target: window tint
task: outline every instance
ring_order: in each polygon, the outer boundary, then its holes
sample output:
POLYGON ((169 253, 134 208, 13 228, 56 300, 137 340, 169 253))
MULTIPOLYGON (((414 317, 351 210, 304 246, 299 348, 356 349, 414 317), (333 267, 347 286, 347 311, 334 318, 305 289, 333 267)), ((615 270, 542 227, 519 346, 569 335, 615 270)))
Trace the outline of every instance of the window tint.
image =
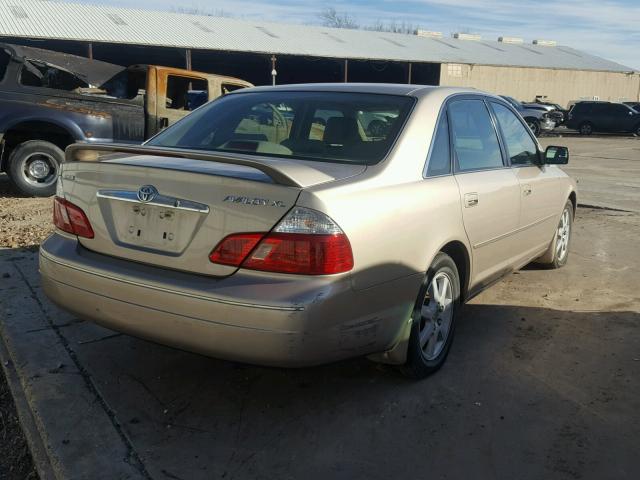
POLYGON ((592 109, 593 105, 588 103, 580 102, 581 103, 576 103, 570 110, 572 113, 577 114, 583 114, 590 113, 592 109))
POLYGON ((485 104, 482 100, 459 100, 451 103, 449 107, 449 118, 453 143, 458 169, 461 171, 465 171, 503 167, 503 160, 496 132, 485 104))
POLYGON ((318 140, 322 141, 324 137, 325 128, 329 119, 337 117, 344 117, 343 112, 335 110, 320 109, 316 109, 313 115, 313 118, 309 132, 308 139, 313 140, 318 140))
POLYGON ((612 104, 610 108, 611 108, 611 113, 619 116, 628 115, 629 115, 630 109, 628 106, 620 104, 612 104))
POLYGON ((427 176, 431 176, 444 175, 450 173, 450 155, 449 132, 448 122, 446 113, 441 116, 441 117, 436 130, 428 162, 427 172, 427 176))
POLYGON ((604 104, 592 104, 592 106, 589 112, 589 113, 598 114, 604 114, 609 113, 608 105, 604 104))
POLYGON ((0 81, 4 78, 8 64, 10 59, 10 55, 4 50, 0 49, 0 81))
POLYGON ((240 121, 233 133, 233 140, 227 143, 227 147, 236 148, 247 148, 252 149, 257 148, 256 142, 268 142, 277 144, 289 138, 289 135, 291 126, 281 112, 291 109, 289 105, 282 103, 278 105, 273 105, 266 103, 260 103, 252 107, 240 121), (244 142, 249 139, 252 142, 244 142), (240 140, 240 143, 235 141, 240 140))
POLYGON ((397 137, 414 103, 414 99, 406 96, 328 92, 309 92, 266 91, 230 94, 208 104, 150 140, 149 145, 216 151, 231 151, 251 154, 281 156, 287 158, 372 164, 376 163, 384 158, 397 137))
POLYGON ((519 165, 534 164, 538 158, 537 153, 537 147, 528 132, 526 128, 513 112, 503 105, 491 102, 494 110, 498 123, 502 131, 505 142, 508 155, 512 165, 519 165))
POLYGON ((170 109, 192 111, 208 101, 208 88, 207 81, 203 79, 199 79, 169 75, 167 79, 166 104, 166 108, 170 109))

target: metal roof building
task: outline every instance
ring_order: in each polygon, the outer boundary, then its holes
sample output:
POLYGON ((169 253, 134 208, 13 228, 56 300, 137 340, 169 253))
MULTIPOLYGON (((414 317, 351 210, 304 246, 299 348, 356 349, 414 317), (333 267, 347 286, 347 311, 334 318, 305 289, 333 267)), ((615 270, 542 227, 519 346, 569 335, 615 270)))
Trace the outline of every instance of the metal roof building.
POLYGON ((418 62, 456 63, 622 72, 628 72, 634 69, 564 46, 545 46, 530 44, 512 44, 481 40, 463 40, 452 38, 435 38, 411 35, 360 30, 334 29, 313 26, 246 21, 220 17, 202 16, 156 11, 108 7, 95 5, 34 0, 0 0, 0 34, 4 36, 159 46, 209 50, 215 50, 323 57, 418 62))
MULTIPOLYGON (((320 81, 342 79, 363 81, 370 75, 373 81, 416 81, 426 83, 471 85, 491 90, 502 89, 500 82, 492 86, 485 77, 519 71, 522 79, 511 78, 511 82, 522 83, 532 76, 540 77, 538 71, 561 71, 554 74, 557 82, 572 76, 570 72, 584 72, 589 79, 571 79, 579 96, 603 97, 598 87, 584 93, 576 83, 594 84, 612 74, 638 80, 632 68, 565 46, 529 44, 508 39, 502 42, 479 39, 466 39, 399 34, 360 30, 333 29, 313 26, 271 23, 147 10, 118 8, 86 4, 33 0, 0 0, 0 36, 13 42, 86 54, 117 63, 137 63, 151 52, 151 61, 208 70, 223 68, 223 73, 246 77, 255 83, 259 72, 259 83, 267 83, 271 78, 264 73, 270 69, 269 57, 277 55, 279 74, 286 68, 286 81, 309 81, 309 72, 300 79, 289 69, 310 70, 292 59, 318 60, 327 60, 313 65, 311 71, 331 71, 325 75, 315 74, 320 81), (147 53, 135 57, 136 46, 147 46, 147 53), (376 76, 384 64, 388 61, 390 70, 384 75, 376 76), (228 65, 234 64, 241 65, 235 70, 228 65), (246 66, 247 61, 255 64, 253 68, 246 66)), ((635 84, 621 86, 618 98, 632 96, 635 84)), ((533 93, 560 101, 558 93, 541 91, 533 93)), ((508 89, 501 91, 525 99, 529 93, 508 89)))

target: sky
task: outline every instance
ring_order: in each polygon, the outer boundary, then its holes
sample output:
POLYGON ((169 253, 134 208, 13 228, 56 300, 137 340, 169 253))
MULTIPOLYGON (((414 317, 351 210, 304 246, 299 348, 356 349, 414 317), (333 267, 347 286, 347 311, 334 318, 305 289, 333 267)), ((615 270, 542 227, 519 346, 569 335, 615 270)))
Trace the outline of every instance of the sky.
POLYGON ((440 31, 447 35, 459 31, 481 34, 484 39, 495 39, 499 36, 512 36, 524 38, 528 42, 534 39, 547 39, 612 60, 640 71, 640 0, 516 0, 505 2, 490 0, 355 0, 324 1, 312 0, 213 0, 205 1, 183 0, 89 0, 88 3, 161 10, 174 10, 178 8, 193 8, 210 12, 220 12, 236 18, 292 23, 320 24, 319 12, 326 7, 333 7, 339 12, 346 13, 361 25, 394 21, 399 23, 404 21, 428 30, 440 31))

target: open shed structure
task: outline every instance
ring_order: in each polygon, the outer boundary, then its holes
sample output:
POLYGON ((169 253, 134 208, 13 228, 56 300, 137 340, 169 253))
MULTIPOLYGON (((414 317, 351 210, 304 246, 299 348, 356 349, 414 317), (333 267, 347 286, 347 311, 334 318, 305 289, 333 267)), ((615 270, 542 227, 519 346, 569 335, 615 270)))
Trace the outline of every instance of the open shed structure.
POLYGON ((86 4, 33 0, 0 0, 0 39, 5 42, 32 46, 81 55, 121 65, 148 63, 179 67, 239 77, 258 85, 270 84, 275 66, 277 83, 336 82, 384 82, 473 87, 530 101, 538 97, 565 105, 571 100, 592 99, 619 101, 640 99, 640 75, 631 68, 573 48, 540 41, 528 43, 510 37, 491 42, 468 34, 450 38, 428 32, 419 32, 415 35, 273 23, 137 9, 128 9, 86 4))

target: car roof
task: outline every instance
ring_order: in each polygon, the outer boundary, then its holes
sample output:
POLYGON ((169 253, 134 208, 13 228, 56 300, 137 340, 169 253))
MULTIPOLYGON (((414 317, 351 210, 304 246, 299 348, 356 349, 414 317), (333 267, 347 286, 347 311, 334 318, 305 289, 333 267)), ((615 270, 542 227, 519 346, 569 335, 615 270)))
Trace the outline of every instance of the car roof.
POLYGON ((238 90, 231 93, 233 95, 253 92, 274 91, 298 91, 321 92, 339 92, 362 93, 416 96, 425 96, 436 92, 440 93, 444 92, 453 93, 476 93, 483 94, 485 93, 471 88, 444 87, 410 84, 372 83, 311 83, 307 84, 290 84, 274 86, 264 86, 238 90))

